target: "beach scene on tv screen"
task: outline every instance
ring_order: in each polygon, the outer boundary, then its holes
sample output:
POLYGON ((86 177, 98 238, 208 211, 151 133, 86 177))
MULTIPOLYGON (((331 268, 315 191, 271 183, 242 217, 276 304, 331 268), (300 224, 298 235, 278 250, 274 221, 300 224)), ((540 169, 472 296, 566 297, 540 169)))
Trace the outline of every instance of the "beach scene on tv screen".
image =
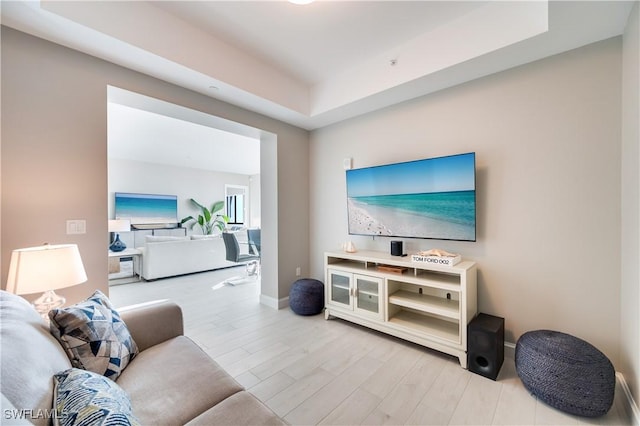
POLYGON ((177 200, 176 196, 166 195, 115 193, 115 213, 116 219, 130 219, 132 224, 158 224, 173 223, 177 222, 177 200))
POLYGON ((476 221, 475 188, 475 154, 466 154, 372 167, 347 171, 348 223, 350 234, 424 238, 475 241, 476 221))

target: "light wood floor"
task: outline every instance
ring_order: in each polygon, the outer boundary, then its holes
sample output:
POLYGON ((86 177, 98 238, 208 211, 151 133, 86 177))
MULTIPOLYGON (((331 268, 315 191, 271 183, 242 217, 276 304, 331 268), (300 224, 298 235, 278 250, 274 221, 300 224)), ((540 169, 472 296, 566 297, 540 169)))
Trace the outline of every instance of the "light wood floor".
POLYGON ((522 425, 629 424, 622 403, 623 393, 617 388, 614 406, 606 416, 596 419, 573 417, 553 409, 538 401, 526 391, 516 374, 513 359, 506 358, 497 381, 489 380, 461 368, 455 358, 335 319, 325 320, 323 315, 309 317, 297 316, 288 309, 276 310, 259 304, 259 282, 234 286, 217 285, 228 276, 243 274, 242 267, 197 274, 175 278, 110 287, 110 297, 116 307, 158 299, 170 299, 182 306, 185 320, 185 334, 195 341, 246 388, 291 425, 413 424, 426 425, 464 424, 483 425, 522 425))

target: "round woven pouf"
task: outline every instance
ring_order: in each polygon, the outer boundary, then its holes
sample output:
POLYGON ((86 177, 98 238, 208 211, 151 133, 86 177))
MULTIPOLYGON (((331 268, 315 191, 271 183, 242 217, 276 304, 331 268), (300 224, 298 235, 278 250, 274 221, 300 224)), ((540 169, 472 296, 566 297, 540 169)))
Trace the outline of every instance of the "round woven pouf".
POLYGON ((579 416, 594 417, 606 414, 612 406, 615 389, 615 370, 609 359, 599 350, 587 342, 571 335, 555 331, 544 330, 526 332, 517 341, 515 352, 515 364, 517 373, 527 390, 547 404, 562 411, 579 416))
POLYGON ((300 279, 293 283, 289 295, 289 304, 292 311, 299 315, 315 315, 321 313, 324 307, 324 286, 322 282, 314 279, 304 278, 306 279, 300 279))

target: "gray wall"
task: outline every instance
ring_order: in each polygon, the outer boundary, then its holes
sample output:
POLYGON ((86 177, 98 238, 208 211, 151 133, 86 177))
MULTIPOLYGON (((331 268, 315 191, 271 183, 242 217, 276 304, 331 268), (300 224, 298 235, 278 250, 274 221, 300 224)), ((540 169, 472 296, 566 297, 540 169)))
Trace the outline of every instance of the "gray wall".
POLYGON ((615 38, 542 60, 315 131, 311 135, 311 258, 313 276, 323 277, 322 253, 327 250, 337 250, 343 240, 352 239, 358 249, 389 250, 389 238, 347 236, 344 157, 352 157, 355 168, 373 165, 472 151, 476 152, 477 169, 478 241, 474 243, 407 239, 408 252, 436 247, 456 252, 478 263, 479 277, 478 289, 479 311, 505 317, 507 330, 506 339, 513 343, 524 331, 543 328, 558 329, 586 339, 601 349, 616 363, 619 358, 620 314, 620 264, 621 196, 620 191, 621 133, 621 38, 615 38))
POLYGON ((640 406, 640 230, 640 130, 639 126, 640 104, 640 3, 636 2, 629 19, 624 36, 623 50, 622 103, 623 107, 622 118, 622 272, 621 299, 621 334, 620 338, 621 356, 620 370, 630 388, 637 406, 640 406))
MULTIPOLYGON (((196 217, 200 212, 190 201, 191 197, 210 208, 215 201, 225 201, 225 184, 238 185, 249 187, 251 183, 250 176, 234 173, 221 172, 137 161, 111 158, 108 162, 108 218, 112 220, 115 216, 114 207, 114 192, 124 192, 177 195, 178 199, 178 220, 190 215, 196 217)), ((196 226, 192 229, 196 234, 200 233, 200 228, 196 226)), ((247 200, 248 214, 251 206, 251 199, 247 200)), ((259 187, 256 191, 259 200, 259 187)), ((246 226, 250 226, 248 217, 246 226)), ((189 234, 193 233, 189 229, 189 234)))
POLYGON ((88 283, 60 291, 71 303, 81 299, 97 288, 107 292, 107 208, 107 85, 115 86, 248 125, 276 135, 277 140, 268 136, 261 147, 261 186, 270 192, 262 191, 263 245, 273 251, 263 258, 263 295, 271 302, 287 297, 290 285, 295 279, 295 267, 300 266, 304 274, 308 272, 308 175, 306 168, 308 153, 308 132, 112 64, 2 26, 2 213, 2 286, 5 287, 11 251, 17 248, 49 243, 78 243, 88 276, 88 283), (88 234, 77 236, 65 235, 66 219, 86 219, 88 234))

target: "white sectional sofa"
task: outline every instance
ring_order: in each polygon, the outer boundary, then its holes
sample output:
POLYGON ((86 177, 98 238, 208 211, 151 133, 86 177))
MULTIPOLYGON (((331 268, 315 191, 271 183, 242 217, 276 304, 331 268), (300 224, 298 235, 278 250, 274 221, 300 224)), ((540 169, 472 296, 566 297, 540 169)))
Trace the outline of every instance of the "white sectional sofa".
POLYGON ((220 235, 211 236, 172 237, 154 236, 147 236, 143 247, 137 247, 142 253, 142 269, 140 273, 145 280, 149 280, 211 270, 233 266, 237 264, 226 260, 226 252, 224 242, 220 235))

